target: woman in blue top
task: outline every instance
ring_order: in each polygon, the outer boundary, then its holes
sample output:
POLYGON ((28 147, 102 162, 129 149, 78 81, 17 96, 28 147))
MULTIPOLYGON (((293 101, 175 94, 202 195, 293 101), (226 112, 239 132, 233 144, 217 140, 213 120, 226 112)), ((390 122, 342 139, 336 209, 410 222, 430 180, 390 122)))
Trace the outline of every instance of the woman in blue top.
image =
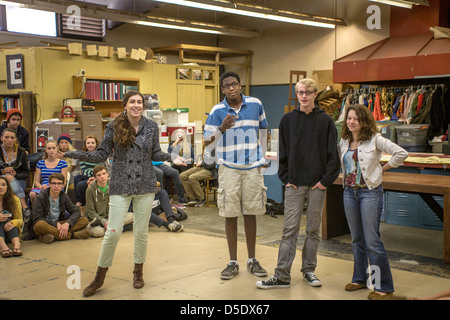
POLYGON ((31 204, 33 202, 37 195, 40 191, 49 187, 49 178, 51 174, 56 173, 62 173, 67 179, 68 166, 67 162, 63 160, 58 158, 58 146, 57 142, 53 140, 50 140, 46 142, 44 155, 44 159, 38 161, 35 172, 34 181, 34 186, 29 195, 31 204))
POLYGON ((400 166, 409 155, 405 150, 389 140, 381 136, 378 130, 373 116, 369 109, 363 105, 352 105, 347 108, 342 130, 342 138, 339 143, 340 157, 342 163, 344 192, 343 197, 344 207, 352 238, 352 244, 354 259, 354 268, 352 281, 346 285, 345 290, 352 291, 368 287, 369 274, 374 273, 375 278, 374 291, 369 294, 369 299, 382 299, 388 297, 394 290, 393 281, 387 256, 379 232, 381 214, 383 207, 383 197, 382 176, 385 171, 400 166), (383 152, 393 155, 391 159, 381 167, 380 162, 383 152), (370 273, 368 269, 370 262, 370 273))

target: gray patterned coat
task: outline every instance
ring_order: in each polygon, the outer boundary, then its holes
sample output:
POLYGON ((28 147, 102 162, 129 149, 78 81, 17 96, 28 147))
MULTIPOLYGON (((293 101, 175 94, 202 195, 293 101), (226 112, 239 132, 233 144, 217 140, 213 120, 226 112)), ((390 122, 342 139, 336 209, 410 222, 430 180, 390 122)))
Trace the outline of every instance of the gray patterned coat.
POLYGON ((81 151, 69 151, 64 154, 68 157, 91 162, 105 162, 114 150, 112 168, 110 174, 110 195, 135 195, 156 192, 156 178, 153 167, 152 161, 171 161, 171 154, 160 151, 158 125, 152 120, 141 117, 139 129, 136 135, 136 140, 133 145, 126 147, 115 144, 113 140, 114 135, 113 120, 106 126, 104 136, 97 149, 89 152, 81 151))

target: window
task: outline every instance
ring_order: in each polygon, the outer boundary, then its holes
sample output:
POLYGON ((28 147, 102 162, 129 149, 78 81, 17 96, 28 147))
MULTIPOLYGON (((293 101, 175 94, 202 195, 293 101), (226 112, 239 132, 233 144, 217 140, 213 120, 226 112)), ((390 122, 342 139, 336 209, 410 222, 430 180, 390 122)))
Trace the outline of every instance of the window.
POLYGON ((31 9, 7 6, 6 7, 6 30, 12 32, 26 33, 31 34, 56 37, 57 36, 56 23, 56 14, 52 12, 43 11, 31 9))
POLYGON ((99 41, 103 41, 105 34, 105 20, 99 19, 89 18, 81 16, 77 22, 76 27, 72 24, 74 20, 72 15, 68 14, 59 14, 52 12, 38 10, 12 6, 0 5, 0 30, 4 31, 54 37, 69 38, 84 40, 99 41))

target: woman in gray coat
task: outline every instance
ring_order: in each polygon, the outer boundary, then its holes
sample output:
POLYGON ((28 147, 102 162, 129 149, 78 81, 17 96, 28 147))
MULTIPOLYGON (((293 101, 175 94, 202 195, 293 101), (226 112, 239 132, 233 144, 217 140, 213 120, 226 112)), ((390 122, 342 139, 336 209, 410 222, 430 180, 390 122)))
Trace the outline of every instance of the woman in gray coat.
POLYGON ((69 151, 59 155, 91 162, 104 162, 114 151, 109 190, 110 194, 109 223, 103 240, 98 263, 98 267, 96 277, 92 282, 83 292, 84 296, 91 296, 102 286, 107 270, 111 266, 115 250, 121 235, 125 218, 132 200, 133 201, 134 221, 133 229, 134 235, 134 261, 135 265, 133 282, 134 288, 142 288, 144 284, 142 273, 143 264, 146 259, 149 221, 156 188, 156 178, 151 161, 171 161, 178 165, 184 165, 185 160, 177 155, 172 156, 168 153, 162 152, 160 148, 158 127, 155 122, 142 116, 144 98, 138 91, 128 91, 124 97, 123 102, 124 111, 106 126, 104 137, 97 149, 89 152, 79 151, 69 151))

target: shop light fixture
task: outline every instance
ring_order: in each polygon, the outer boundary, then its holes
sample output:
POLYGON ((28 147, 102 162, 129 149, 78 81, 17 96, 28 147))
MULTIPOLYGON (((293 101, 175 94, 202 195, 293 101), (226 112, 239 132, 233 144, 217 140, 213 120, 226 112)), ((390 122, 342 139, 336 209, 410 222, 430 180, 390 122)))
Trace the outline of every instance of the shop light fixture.
POLYGON ((404 8, 412 9, 413 5, 422 5, 429 6, 429 4, 427 0, 369 0, 369 1, 381 3, 393 6, 396 6, 404 8))
POLYGON ((338 19, 313 15, 285 10, 277 10, 272 8, 246 3, 241 3, 233 1, 223 0, 199 0, 195 1, 181 0, 154 0, 159 2, 190 7, 201 9, 240 15, 251 17, 271 20, 296 24, 301 24, 318 27, 330 28, 334 28, 338 25, 346 25, 342 19, 338 19))
MULTIPOLYGON (((259 32, 252 30, 204 22, 157 16, 151 16, 143 14, 138 14, 105 8, 94 4, 84 3, 80 4, 81 16, 109 20, 133 24, 162 28, 221 35, 226 35, 251 38, 262 36, 259 32)), ((0 1, 0 5, 13 6, 60 13, 66 13, 67 9, 67 5, 58 0, 13 0, 11 1, 0 1)))

